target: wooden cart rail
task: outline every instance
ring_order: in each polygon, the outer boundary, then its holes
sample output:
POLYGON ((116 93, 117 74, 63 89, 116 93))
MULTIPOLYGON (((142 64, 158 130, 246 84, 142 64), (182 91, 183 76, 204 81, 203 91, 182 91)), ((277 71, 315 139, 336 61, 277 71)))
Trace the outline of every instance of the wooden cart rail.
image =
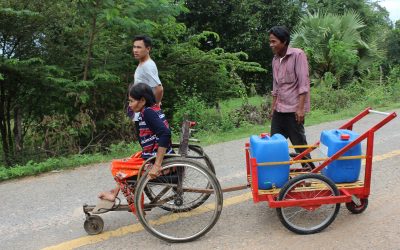
MULTIPOLYGON (((346 189, 361 188, 364 186, 364 182, 360 180, 359 181, 352 183, 337 183, 336 186, 340 189, 344 188, 346 189)), ((311 191, 322 190, 324 189, 322 185, 320 185, 311 182, 310 185, 311 186, 300 187, 296 188, 296 192, 302 192, 311 191)), ((259 189, 258 192, 259 195, 263 195, 267 194, 272 195, 279 194, 279 193, 281 189, 279 188, 274 188, 276 189, 263 190, 259 189)))
MULTIPOLYGON (((320 162, 329 160, 331 158, 327 157, 325 158, 315 158, 304 160, 283 161, 277 162, 267 162, 257 163, 257 166, 266 166, 281 165, 290 164, 290 165, 298 163, 299 163, 320 162)), ((359 155, 357 156, 343 156, 336 159, 337 160, 346 160, 361 159, 365 159, 368 157, 365 155, 359 155)))

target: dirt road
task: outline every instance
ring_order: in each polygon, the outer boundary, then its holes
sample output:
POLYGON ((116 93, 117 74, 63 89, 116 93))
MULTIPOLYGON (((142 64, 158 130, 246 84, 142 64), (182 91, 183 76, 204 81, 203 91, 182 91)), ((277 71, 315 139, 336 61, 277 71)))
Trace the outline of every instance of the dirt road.
MULTIPOLYGON (((170 244, 159 240, 142 230, 133 233, 129 230, 138 222, 129 212, 117 212, 104 214, 105 228, 103 234, 88 237, 83 228, 84 215, 82 211, 82 204, 86 203, 95 204, 98 191, 110 189, 114 184, 109 171, 109 163, 99 164, 13 181, 0 183, 0 249, 76 249, 240 249, 400 249, 400 210, 399 206, 400 194, 399 184, 400 180, 400 119, 396 118, 377 132, 375 138, 372 184, 369 208, 360 215, 351 215, 343 205, 336 219, 327 229, 320 233, 306 236, 296 235, 286 229, 280 222, 274 209, 269 208, 266 203, 253 204, 249 190, 224 194, 224 206, 222 214, 216 226, 205 236, 194 242, 182 244, 170 244)), ((223 187, 245 184, 246 180, 244 152, 244 144, 248 139, 243 139, 209 146, 205 148, 215 165, 218 179, 223 187)), ((345 122, 338 121, 307 127, 306 132, 310 143, 319 140, 319 133, 325 129, 335 129, 345 122)), ((380 116, 372 115, 353 128, 360 133, 371 127, 380 116)), ((400 115, 400 110, 395 111, 400 115)))

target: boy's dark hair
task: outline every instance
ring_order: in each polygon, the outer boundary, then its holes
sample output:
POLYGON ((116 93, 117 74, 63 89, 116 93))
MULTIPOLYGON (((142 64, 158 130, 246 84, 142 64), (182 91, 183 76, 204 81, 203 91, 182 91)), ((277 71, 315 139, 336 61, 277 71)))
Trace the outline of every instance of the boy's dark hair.
POLYGON ((290 33, 286 26, 274 26, 269 31, 268 30, 269 34, 273 34, 275 36, 282 42, 286 45, 289 45, 290 41, 290 33))
POLYGON ((136 83, 138 84, 134 84, 130 89, 129 93, 130 97, 136 100, 141 100, 139 99, 144 98, 146 101, 145 106, 148 107, 152 106, 157 103, 156 102, 156 101, 152 88, 148 85, 144 83, 136 83))
POLYGON ((135 36, 132 40, 133 42, 137 41, 141 41, 141 40, 143 41, 146 48, 151 47, 152 47, 152 42, 151 38, 145 35, 139 35, 135 36))

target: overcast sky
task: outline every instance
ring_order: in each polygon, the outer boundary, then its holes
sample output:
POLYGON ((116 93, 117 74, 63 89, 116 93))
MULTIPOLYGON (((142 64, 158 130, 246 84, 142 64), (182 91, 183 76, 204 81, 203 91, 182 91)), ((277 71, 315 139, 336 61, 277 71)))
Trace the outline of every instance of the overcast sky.
POLYGON ((400 0, 381 0, 379 3, 379 4, 387 9, 390 14, 390 19, 394 22, 400 19, 400 0))

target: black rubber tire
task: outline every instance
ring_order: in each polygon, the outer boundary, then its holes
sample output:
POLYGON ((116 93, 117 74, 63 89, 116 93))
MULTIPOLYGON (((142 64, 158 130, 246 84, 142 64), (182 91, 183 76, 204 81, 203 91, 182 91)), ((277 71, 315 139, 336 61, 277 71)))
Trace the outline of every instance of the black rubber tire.
POLYGON ((357 206, 353 201, 345 204, 347 209, 352 213, 355 214, 359 214, 363 212, 367 209, 368 205, 368 198, 362 198, 364 199, 360 199, 361 205, 357 206))
MULTIPOLYGON (((180 166, 185 169, 185 177, 187 172, 186 168, 198 172, 197 177, 205 178, 208 184, 206 188, 213 191, 209 194, 199 193, 200 200, 196 198, 193 204, 187 206, 183 209, 178 207, 178 205, 172 206, 177 203, 171 203, 170 212, 165 213, 161 213, 158 207, 154 207, 149 210, 141 206, 141 201, 143 194, 147 195, 146 191, 147 185, 152 185, 147 177, 147 172, 141 177, 135 191, 135 205, 137 217, 140 222, 146 230, 156 237, 168 242, 187 242, 195 240, 204 235, 211 230, 218 220, 222 211, 223 201, 223 196, 221 187, 215 175, 205 166, 197 161, 180 157, 166 159, 163 163, 163 169, 180 166), (212 196, 212 200, 205 209, 200 209, 198 213, 209 217, 204 220, 199 221, 200 230, 194 229, 198 224, 192 222, 184 227, 175 226, 170 224, 175 223, 180 225, 180 220, 183 220, 182 224, 188 223, 188 212, 204 203, 204 202, 212 196), (172 222, 163 224, 152 223, 152 220, 157 220, 166 216, 171 216, 175 214, 172 218, 172 222), (173 227, 170 229, 165 229, 169 226, 173 227), (178 234, 182 231, 182 236, 178 234), (159 213, 162 217, 158 217, 159 213), (194 228, 190 228, 192 224, 194 228)), ((185 185, 184 187, 189 189, 194 187, 185 185)), ((185 198, 182 198, 181 202, 185 203, 185 198)), ((186 192, 184 191, 182 197, 185 197, 186 192)), ((192 194, 193 192, 188 191, 188 195, 192 194)), ((196 182, 188 182, 188 184, 192 183, 196 184, 196 182)), ((149 205, 153 200, 149 199, 149 205)), ((165 210, 165 206, 160 207, 165 210)), ((189 203, 192 201, 189 198, 189 203)), ((206 187, 200 187, 201 189, 206 187)), ((169 197, 175 197, 173 195, 169 197)))
POLYGON ((103 230, 104 226, 104 222, 102 218, 100 216, 96 215, 91 215, 85 220, 84 224, 84 228, 86 232, 90 235, 95 235, 100 234, 103 230))
MULTIPOLYGON (((326 219, 319 224, 315 226, 308 228, 302 227, 290 222, 286 215, 285 210, 290 208, 281 207, 276 209, 279 218, 281 222, 286 228, 295 233, 300 234, 310 234, 317 233, 323 230, 327 227, 333 222, 337 215, 339 211, 340 207, 340 203, 335 204, 323 204, 314 211, 308 212, 313 213, 319 209, 323 206, 332 206, 332 208, 328 207, 329 211, 328 210, 329 214, 326 219)), ((331 196, 338 196, 340 193, 335 184, 335 183, 328 178, 319 174, 310 173, 306 174, 300 175, 288 181, 280 191, 278 198, 278 202, 286 199, 286 196, 291 190, 296 188, 304 182, 304 186, 302 187, 307 187, 306 181, 316 180, 319 181, 327 187, 331 194, 331 196)), ((299 215, 301 211, 303 213, 308 213, 306 209, 299 207, 291 207, 294 208, 298 208, 300 212, 297 212, 293 214, 299 215)), ((300 195, 304 198, 313 198, 311 197, 307 197, 307 193, 303 193, 306 195, 300 195)), ((306 216, 312 219, 314 219, 313 216, 306 216)), ((302 191, 296 191, 299 193, 302 191)))

